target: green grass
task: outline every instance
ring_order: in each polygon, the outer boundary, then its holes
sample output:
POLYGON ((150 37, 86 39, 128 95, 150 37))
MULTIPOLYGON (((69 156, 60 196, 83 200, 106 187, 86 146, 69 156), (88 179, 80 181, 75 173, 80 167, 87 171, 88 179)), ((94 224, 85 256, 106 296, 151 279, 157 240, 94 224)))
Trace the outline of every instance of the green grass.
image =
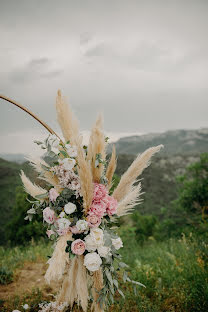
POLYGON ((12 248, 8 248, 1 246, 0 247, 0 260, 1 268, 3 268, 11 272, 14 272, 16 268, 21 268, 24 264, 25 261, 34 262, 38 260, 39 259, 47 259, 47 256, 51 256, 52 248, 50 243, 47 243, 43 240, 38 243, 31 242, 29 245, 25 246, 19 246, 12 248))
MULTIPOLYGON (((115 304, 108 310, 112 312, 123 312, 127 311, 134 312, 208 312, 208 243, 191 236, 187 237, 183 236, 180 240, 174 239, 170 239, 163 242, 158 242, 153 239, 145 242, 143 246, 139 245, 136 241, 134 230, 128 227, 121 227, 120 232, 125 246, 122 250, 123 260, 129 265, 131 278, 144 284, 146 288, 139 287, 136 296, 131 285, 122 283, 122 289, 126 297, 125 300, 116 294, 115 299, 115 304)), ((11 271, 18 267, 25 261, 35 261, 39 258, 45 258, 51 251, 51 246, 43 243, 37 244, 33 244, 26 248, 17 247, 12 249, 0 248, 0 257, 3 264, 11 271)), ((31 297, 26 294, 23 298, 16 297, 13 301, 10 301, 10 308, 16 308, 23 312, 22 303, 28 303, 31 308, 28 312, 38 311, 38 303, 44 299, 40 291, 36 290, 31 297)), ((10 311, 3 307, 1 311, 10 311)), ((74 311, 80 311, 80 309, 75 308, 74 311)))

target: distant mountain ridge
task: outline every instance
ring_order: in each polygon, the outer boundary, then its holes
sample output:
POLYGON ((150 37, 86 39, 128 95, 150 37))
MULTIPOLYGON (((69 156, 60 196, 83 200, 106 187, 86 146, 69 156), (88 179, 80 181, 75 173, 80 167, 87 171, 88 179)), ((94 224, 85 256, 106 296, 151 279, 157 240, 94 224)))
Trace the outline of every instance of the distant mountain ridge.
POLYGON ((180 155, 178 154, 188 155, 199 154, 204 152, 208 152, 208 128, 201 128, 203 129, 191 130, 184 130, 186 129, 178 130, 173 130, 167 131, 163 133, 151 133, 143 135, 126 137, 120 139, 115 143, 117 154, 130 154, 134 155, 142 152, 149 147, 158 145, 163 144, 165 148, 161 152, 161 154, 166 155, 180 155))
POLYGON ((0 153, 0 158, 1 158, 7 161, 14 162, 20 164, 24 163, 26 161, 25 159, 25 155, 23 154, 18 154, 20 153, 15 154, 11 153, 12 154, 6 153, 2 153, 1 155, 0 153))

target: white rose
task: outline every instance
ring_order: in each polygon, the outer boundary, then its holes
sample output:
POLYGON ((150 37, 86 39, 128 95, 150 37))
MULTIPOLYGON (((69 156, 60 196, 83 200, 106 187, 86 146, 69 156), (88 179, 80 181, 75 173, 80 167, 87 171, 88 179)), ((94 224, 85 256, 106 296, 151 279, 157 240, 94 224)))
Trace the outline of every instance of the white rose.
POLYGON ((66 214, 70 214, 74 212, 76 209, 77 208, 76 205, 70 202, 68 203, 64 206, 64 211, 65 209, 66 214))
POLYGON ((98 270, 99 269, 101 264, 102 264, 102 261, 99 255, 95 252, 91 253, 87 253, 89 254, 85 255, 84 260, 84 264, 88 270, 93 272, 98 270))
POLYGON ((59 162, 62 166, 63 164, 63 166, 65 170, 69 170, 69 171, 73 169, 76 163, 77 162, 73 159, 67 158, 63 158, 65 159, 59 160, 59 162))
POLYGON ((113 239, 112 238, 112 243, 116 250, 121 249, 119 248, 123 247, 123 243, 120 237, 119 238, 113 239))
POLYGON ((65 212, 63 210, 59 215, 60 218, 63 218, 65 216, 65 212))
POLYGON ((88 222, 84 220, 79 220, 76 222, 76 226, 79 231, 85 231, 88 227, 88 222))
POLYGON ((98 248, 98 252, 101 257, 105 257, 106 259, 107 256, 111 255, 110 250, 110 248, 106 246, 99 246, 98 248))
POLYGON ((65 229, 69 228, 69 227, 71 223, 68 219, 64 218, 61 218, 57 220, 57 222, 59 229, 65 229))
POLYGON ((77 157, 77 151, 76 147, 69 145, 71 144, 66 144, 65 146, 67 150, 68 155, 71 157, 77 157))
POLYGON ((103 245, 103 231, 101 229, 97 228, 91 228, 90 233, 91 236, 95 242, 97 246, 99 246, 103 245))
POLYGON ((93 251, 95 251, 97 249, 97 245, 95 241, 91 236, 92 235, 87 235, 85 238, 86 250, 90 252, 93 251))

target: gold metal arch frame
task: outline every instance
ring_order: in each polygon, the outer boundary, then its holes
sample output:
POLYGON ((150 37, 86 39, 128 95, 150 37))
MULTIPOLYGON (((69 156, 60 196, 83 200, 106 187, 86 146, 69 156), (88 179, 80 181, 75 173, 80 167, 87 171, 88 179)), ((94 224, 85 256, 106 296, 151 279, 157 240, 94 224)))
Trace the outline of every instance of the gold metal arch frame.
POLYGON ((0 94, 0 99, 2 99, 16 106, 22 110, 24 111, 31 116, 36 120, 52 134, 55 135, 61 140, 60 138, 54 130, 44 122, 41 120, 33 113, 25 107, 21 105, 15 101, 5 96, 0 94))

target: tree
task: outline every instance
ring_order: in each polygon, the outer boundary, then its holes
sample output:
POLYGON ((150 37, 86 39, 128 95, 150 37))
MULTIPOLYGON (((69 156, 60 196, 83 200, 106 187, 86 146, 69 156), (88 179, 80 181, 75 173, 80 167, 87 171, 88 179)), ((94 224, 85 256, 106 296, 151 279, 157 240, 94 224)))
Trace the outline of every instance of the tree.
POLYGON ((193 164, 188 167, 184 175, 178 178, 179 186, 179 197, 177 201, 176 201, 179 206, 184 209, 188 212, 194 214, 202 214, 202 217, 205 218, 208 211, 208 153, 203 153, 200 157, 200 161, 193 164))
POLYGON ((6 228, 6 235, 8 239, 11 243, 12 245, 23 244, 24 244, 32 239, 37 240, 41 238, 39 237, 46 237, 45 230, 43 227, 42 221, 41 219, 36 217, 34 221, 30 222, 28 220, 24 220, 27 210, 31 209, 31 204, 27 199, 27 194, 23 191, 22 187, 17 187, 16 194, 16 201, 12 211, 12 216, 11 220, 7 223, 6 228))

